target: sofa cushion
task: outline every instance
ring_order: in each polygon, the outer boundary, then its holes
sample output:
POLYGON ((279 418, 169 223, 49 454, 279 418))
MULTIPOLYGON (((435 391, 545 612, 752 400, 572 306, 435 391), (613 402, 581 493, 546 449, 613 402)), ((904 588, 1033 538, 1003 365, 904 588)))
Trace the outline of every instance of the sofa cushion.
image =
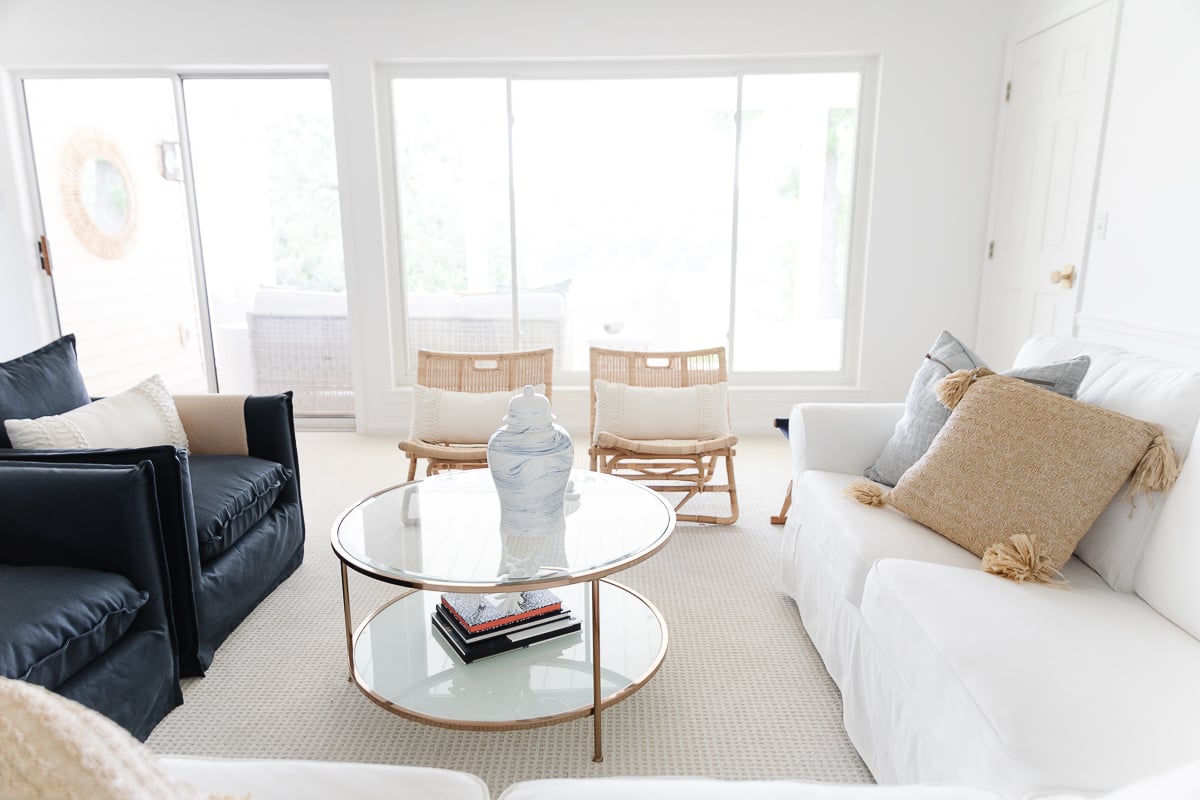
POLYGON ((0 678, 0 705, 5 711, 0 717, 0 795, 7 800, 36 800, 40 798, 87 798, 91 800, 137 800, 150 797, 159 800, 201 800, 202 795, 159 768, 151 751, 112 721, 89 708, 28 683, 0 678))
MULTIPOLYGON (((942 331, 931 347, 913 378, 905 402, 905 411, 876 461, 864 474, 872 480, 891 486, 927 451, 932 441, 949 417, 950 411, 937 400, 934 390, 937 383, 951 373, 985 366, 981 358, 947 331, 942 331)), ((1006 373, 1072 398, 1089 368, 1089 358, 1075 357, 1053 363, 1028 364, 1006 373)))
POLYGON ((191 457, 190 462, 191 486, 201 561, 207 561, 226 551, 263 517, 274 503, 284 485, 292 476, 291 470, 275 462, 249 456, 207 455, 191 457))
POLYGON ((1136 596, 1113 591, 1096 576, 1092 582, 1073 579, 1070 590, 998 580, 979 571, 901 560, 879 561, 867 579, 860 611, 874 643, 913 708, 921 709, 922 729, 905 735, 938 739, 936 762, 920 765, 921 780, 977 783, 1017 796, 1033 788, 1059 787, 1095 791, 1109 790, 1194 760, 1200 749, 1200 692, 1195 692, 1195 676, 1200 673, 1200 642, 1186 635, 1136 596))
MULTIPOLYGON (((971 381, 968 373, 955 373, 966 390, 924 457, 882 499, 984 559, 985 569, 1018 580, 1050 580, 1070 557, 1076 544, 1131 474, 1157 455, 1170 461, 1170 446, 1163 440, 1161 427, 1045 391, 1021 380, 994 374, 971 381), (1016 537, 1026 537, 1036 543, 1041 556, 1016 557, 1016 537), (1005 549, 1013 550, 1013 558, 1005 559, 1005 549)), ((1166 489, 1175 476, 1165 475, 1149 488, 1166 489)))
POLYGON ((842 595, 854 606, 859 605, 867 575, 876 561, 882 558, 906 558, 978 569, 979 558, 893 508, 873 509, 856 502, 845 496, 842 489, 858 476, 844 473, 809 470, 800 474, 793 488, 792 514, 800 528, 797 535, 811 539, 823 554, 842 595))
POLYGON ((54 689, 109 648, 128 630, 139 610, 148 601, 148 594, 137 589, 123 576, 107 572, 56 566, 0 566, 0 675, 27 681, 54 689))
POLYGON ((157 761, 164 770, 199 790, 231 798, 249 797, 255 800, 333 800, 340 797, 360 800, 489 800, 489 792, 485 783, 475 775, 448 769, 389 764, 335 762, 311 760, 202 758, 173 756, 161 757, 157 761))
POLYGON ((498 800, 614 800, 727 800, 732 797, 741 800, 1002 800, 1002 795, 985 789, 957 786, 906 786, 842 785, 794 780, 730 780, 673 776, 665 777, 562 778, 521 781, 506 788, 498 800))
POLYGON ((0 447, 8 448, 12 446, 2 423, 7 419, 37 417, 62 413, 91 402, 77 364, 74 334, 68 334, 28 354, 0 364, 0 447))
POLYGON ((188 448, 188 440, 170 393, 160 376, 153 375, 135 387, 58 415, 43 416, 32 419, 8 419, 4 424, 13 447, 21 449, 55 450, 68 449, 132 448, 168 444, 181 448, 188 448))
MULTIPOLYGON (((1077 399, 1161 425, 1181 462, 1187 457, 1200 413, 1200 370, 1136 354, 1117 347, 1052 336, 1036 336, 1027 341, 1016 357, 1015 366, 1022 366, 1087 354, 1093 362, 1077 393, 1077 399)), ((1121 502, 1122 490, 1103 512, 1077 546, 1076 554, 1096 570, 1114 589, 1132 592, 1138 565, 1147 535, 1154 527, 1161 503, 1140 502, 1132 510, 1128 503, 1121 502)))

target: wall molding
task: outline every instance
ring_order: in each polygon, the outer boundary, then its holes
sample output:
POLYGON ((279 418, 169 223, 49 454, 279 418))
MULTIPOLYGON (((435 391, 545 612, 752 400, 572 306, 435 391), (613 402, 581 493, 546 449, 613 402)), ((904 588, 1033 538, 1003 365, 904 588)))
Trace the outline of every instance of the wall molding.
POLYGON ((1149 355, 1182 362, 1200 367, 1200 330, 1191 331, 1151 324, 1142 321, 1092 313, 1081 313, 1076 316, 1076 331, 1079 338, 1112 344, 1149 355))

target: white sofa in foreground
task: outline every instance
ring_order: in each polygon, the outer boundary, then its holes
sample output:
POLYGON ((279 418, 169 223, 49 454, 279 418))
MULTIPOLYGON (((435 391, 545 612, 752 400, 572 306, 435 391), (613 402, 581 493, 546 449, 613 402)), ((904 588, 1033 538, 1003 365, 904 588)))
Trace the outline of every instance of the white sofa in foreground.
MULTIPOLYGON (((401 800, 488 800, 487 788, 473 775, 443 770, 401 766, 293 761, 160 758, 158 763, 171 775, 186 781, 201 792, 240 798, 248 793, 253 800, 401 800)), ((841 785, 796 781, 731 781, 683 777, 547 779, 519 782, 503 790, 496 800, 716 800, 954 800, 1003 800, 1001 795, 988 790, 957 786, 899 786, 841 785)), ((1192 800, 1200 795, 1200 761, 1181 769, 1143 781, 1104 796, 1102 800, 1192 800)), ((1079 794, 1037 793, 1028 800, 1085 800, 1079 794)))
MULTIPOLYGON (((1185 462, 1174 489, 1152 502, 1140 500, 1134 510, 1118 496, 1083 538, 1063 571, 1070 588, 1015 583, 980 571, 980 559, 892 508, 869 508, 846 497, 843 490, 875 461, 903 411, 903 404, 800 404, 791 412, 790 435, 794 459, 794 506, 783 537, 781 587, 796 600, 804 625, 843 694, 845 725, 850 738, 879 783, 971 785, 995 790, 1007 797, 1076 792, 1102 793, 1200 758, 1200 580, 1200 466, 1185 462)), ((1077 399, 1162 425, 1181 460, 1193 446, 1200 409, 1200 372, 1111 347, 1039 336, 1025 344, 1015 366, 1038 365, 1086 354, 1093 359, 1077 399)))

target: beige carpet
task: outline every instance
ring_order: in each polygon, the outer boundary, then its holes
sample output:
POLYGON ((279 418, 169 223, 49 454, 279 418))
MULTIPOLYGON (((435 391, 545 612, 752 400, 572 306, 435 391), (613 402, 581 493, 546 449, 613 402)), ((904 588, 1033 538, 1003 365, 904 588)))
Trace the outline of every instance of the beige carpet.
MULTIPOLYGON (((735 779, 797 778, 839 782, 869 782, 872 778, 847 739, 841 723, 840 696, 804 632, 794 604, 774 587, 781 529, 768 524, 786 489, 789 457, 783 437, 751 438, 739 445, 736 462, 741 502, 741 520, 731 528, 681 524, 663 552, 615 577, 653 600, 667 620, 671 645, 661 670, 645 688, 604 713, 605 762, 591 762, 591 718, 530 730, 472 733, 432 727, 400 718, 376 706, 347 681, 338 563, 329 546, 331 524, 342 510, 370 492, 403 481, 405 467, 393 439, 324 432, 300 433, 300 459, 308 535, 305 563, 240 626, 218 652, 207 677, 184 681, 185 704, 171 713, 148 739, 155 752, 214 756, 295 758, 412 764, 465 770, 484 778, 495 796, 510 783, 531 778, 630 775, 693 775, 735 779)), ((351 589, 356 624, 393 590, 354 574, 351 589)))

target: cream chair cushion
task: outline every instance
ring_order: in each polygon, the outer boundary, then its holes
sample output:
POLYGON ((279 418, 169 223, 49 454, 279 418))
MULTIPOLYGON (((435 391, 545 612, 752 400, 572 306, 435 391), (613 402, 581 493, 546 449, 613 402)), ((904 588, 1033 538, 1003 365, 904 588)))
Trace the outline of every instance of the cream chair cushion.
POLYGON ((593 428, 598 443, 601 432, 632 440, 698 440, 717 439, 729 435, 727 382, 686 387, 638 387, 597 378, 594 382, 595 396, 595 422, 593 428))

